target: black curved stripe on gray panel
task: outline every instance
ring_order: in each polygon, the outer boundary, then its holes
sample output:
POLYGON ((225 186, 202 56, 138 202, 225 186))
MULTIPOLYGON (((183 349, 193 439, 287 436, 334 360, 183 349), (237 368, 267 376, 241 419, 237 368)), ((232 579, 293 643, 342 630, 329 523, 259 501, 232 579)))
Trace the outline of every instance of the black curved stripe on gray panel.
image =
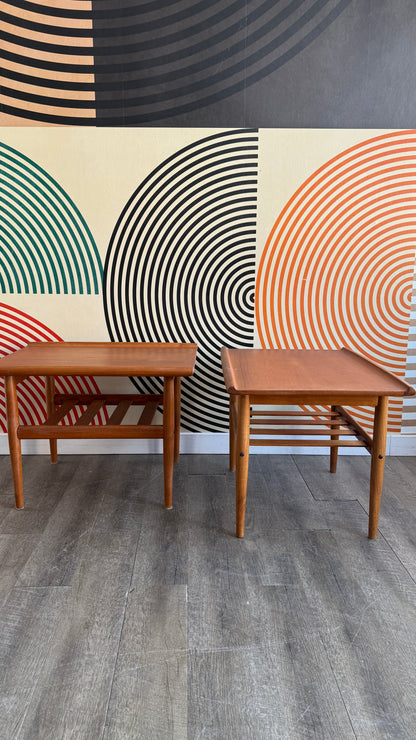
MULTIPOLYGON (((186 115, 222 101, 254 84, 288 62, 317 38, 342 12, 352 0, 250 0, 225 3, 221 0, 190 0, 138 3, 125 0, 93 0, 91 9, 54 8, 43 4, 9 0, 7 9, 16 8, 16 16, 10 11, 3 14, 3 48, 0 55, 8 82, 3 89, 2 111, 7 114, 50 124, 81 125, 136 125, 163 122, 176 116, 186 115), (22 9, 30 12, 28 16, 20 17, 22 9)), ((228 120, 227 107, 224 118, 220 105, 216 115, 228 120)))

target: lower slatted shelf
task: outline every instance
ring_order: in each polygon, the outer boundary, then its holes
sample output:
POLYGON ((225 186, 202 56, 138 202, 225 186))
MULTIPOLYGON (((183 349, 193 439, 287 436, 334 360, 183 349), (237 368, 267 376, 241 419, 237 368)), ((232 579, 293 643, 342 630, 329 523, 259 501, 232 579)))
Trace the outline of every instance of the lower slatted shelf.
POLYGON ((332 411, 312 412, 300 410, 292 411, 262 410, 250 409, 250 446, 289 446, 322 447, 364 447, 371 452, 372 439, 342 407, 334 407, 332 411))
POLYGON ((158 408, 163 405, 163 394, 102 394, 90 395, 86 394, 72 395, 57 394, 54 398, 55 409, 42 425, 20 425, 17 432, 19 439, 67 439, 94 438, 98 439, 113 438, 163 438, 163 425, 152 423, 158 408), (139 418, 136 424, 122 423, 131 407, 142 407, 139 418), (91 424, 98 413, 108 407, 116 407, 109 415, 105 424, 91 424), (65 418, 79 406, 87 407, 74 424, 64 424, 65 418))

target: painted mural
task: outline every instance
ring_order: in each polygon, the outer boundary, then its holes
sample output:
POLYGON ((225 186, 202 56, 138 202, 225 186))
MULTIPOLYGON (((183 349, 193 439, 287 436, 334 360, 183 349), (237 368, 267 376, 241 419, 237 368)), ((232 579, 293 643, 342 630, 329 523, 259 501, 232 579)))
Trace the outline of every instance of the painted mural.
MULTIPOLYGON (((40 322, 22 311, 12 308, 6 304, 0 303, 0 355, 4 356, 25 346, 30 342, 59 342, 63 339, 40 322)), ((18 384, 18 396, 20 417, 23 424, 34 425, 43 423, 46 419, 46 395, 44 379, 30 376, 18 384)), ((94 377, 65 377, 56 379, 56 389, 58 393, 70 394, 83 393, 100 393, 94 377)), ((5 434, 7 431, 7 419, 3 378, 0 390, 0 428, 5 434)), ((85 405, 74 408, 62 421, 63 424, 74 424, 87 408, 85 405)), ((99 411, 91 424, 104 424, 108 419, 107 412, 99 411)))
MULTIPOLYGON (((184 380, 182 424, 190 432, 225 432, 228 427, 228 400, 222 383, 220 347, 349 347, 416 384, 416 189, 416 139, 412 91, 416 57, 414 0, 273 0, 172 0, 137 2, 130 0, 8 0, 0 3, 1 28, 0 157, 0 352, 4 354, 32 340, 193 341, 200 346, 195 377, 184 380)), ((390 403, 389 431, 403 434, 416 434, 416 405, 409 399, 390 403)), ((43 415, 44 388, 38 380, 21 388, 27 419, 43 415)), ((130 379, 139 390, 160 392, 159 380, 130 379)), ((363 426, 371 426, 371 412, 354 408, 363 426)), ((0 387, 0 427, 4 432, 4 391, 0 387)), ((97 387, 94 379, 77 379, 83 388, 97 387)))
MULTIPOLYGON (((413 288, 416 246, 416 131, 384 132, 232 129, 216 131, 196 129, 165 131, 164 156, 159 158, 161 129, 108 129, 97 132, 72 128, 59 130, 16 128, 3 130, 1 153, 3 204, 1 215, 2 251, 2 352, 28 340, 27 321, 60 340, 107 339, 114 341, 197 341, 199 348, 196 375, 184 381, 182 425, 189 431, 225 432, 228 426, 228 401, 221 376, 220 347, 338 348, 345 345, 413 382, 414 334, 413 288)), ((397 400, 390 404, 389 431, 413 432, 415 409, 397 400)), ((130 379, 142 392, 161 390, 158 379, 130 379)), ((371 411, 354 409, 364 426, 371 426, 371 411)))
POLYGON ((416 66, 416 17, 413 0, 278 0, 133 0, 2 0, 1 56, 2 66, 2 108, 4 125, 46 124, 51 125, 118 126, 327 127, 364 128, 407 128, 413 119, 413 71, 416 66))
MULTIPOLYGON (((218 133, 200 139, 169 157, 146 178, 127 203, 112 234, 105 262, 103 299, 107 325, 111 341, 168 341, 197 342, 198 358, 195 375, 182 381, 183 410, 182 423, 190 430, 216 431, 228 429, 228 403, 222 378, 220 350, 223 345, 245 347, 253 346, 258 164, 258 135, 256 131, 242 130, 218 133)), ((143 378, 137 385, 142 392, 162 392, 162 382, 143 378)))
MULTIPOLYGON (((412 278, 416 249, 416 191, 414 186, 416 171, 416 136, 414 132, 393 132, 367 140, 345 150, 316 170, 292 196, 277 218, 261 256, 257 281, 256 315, 261 347, 331 349, 346 346, 400 376, 405 376, 408 345, 412 278)), ((402 402, 390 399, 390 431, 400 431, 402 402)), ((361 422, 371 427, 372 412, 355 411, 361 422)))

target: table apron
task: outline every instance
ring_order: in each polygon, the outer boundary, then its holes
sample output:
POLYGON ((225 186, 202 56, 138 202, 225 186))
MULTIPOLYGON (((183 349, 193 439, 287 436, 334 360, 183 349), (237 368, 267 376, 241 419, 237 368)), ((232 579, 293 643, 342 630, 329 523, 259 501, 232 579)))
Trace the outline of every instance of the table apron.
POLYGON ((307 405, 332 405, 343 406, 347 405, 376 407, 380 397, 377 395, 360 396, 356 395, 320 395, 297 393, 296 395, 260 394, 246 394, 240 393, 235 395, 248 395, 250 404, 255 405, 284 405, 288 406, 307 405))

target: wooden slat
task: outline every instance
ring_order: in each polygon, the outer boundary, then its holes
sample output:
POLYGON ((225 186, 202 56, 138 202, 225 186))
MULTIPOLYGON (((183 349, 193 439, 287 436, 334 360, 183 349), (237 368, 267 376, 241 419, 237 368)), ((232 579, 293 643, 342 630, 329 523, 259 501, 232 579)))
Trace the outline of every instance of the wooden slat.
POLYGON ((131 400, 127 400, 120 401, 117 405, 115 409, 109 418, 107 425, 119 425, 127 413, 129 409, 132 404, 131 400))
POLYGON ((294 411, 255 410, 254 408, 251 412, 251 416, 275 416, 277 417, 282 416, 321 417, 333 417, 338 415, 333 412, 316 412, 294 411))
POLYGON ((58 424, 71 410, 74 406, 73 400, 68 400, 63 403, 50 417, 49 416, 40 429, 46 426, 50 426, 58 424))
POLYGON ((60 394, 55 394, 55 403, 62 403, 68 400, 70 400, 79 405, 84 405, 96 400, 104 400, 106 404, 114 406, 124 400, 130 400, 131 405, 143 405, 150 401, 156 401, 161 404, 163 400, 163 394, 139 394, 135 393, 135 394, 60 394))
POLYGON ((159 405, 161 405, 156 401, 151 401, 146 404, 138 421, 138 425, 148 425, 152 423, 154 417, 159 405))
POLYGON ((355 436, 355 432, 352 430, 341 430, 337 429, 335 430, 309 429, 297 428, 291 427, 293 428, 274 429, 268 428, 260 428, 258 429, 250 428, 250 434, 261 435, 273 434, 277 436, 280 435, 293 435, 297 436, 301 435, 308 436, 316 435, 321 436, 327 435, 334 436, 355 436))
POLYGON ((87 426, 92 420, 99 412, 104 405, 104 400, 96 400, 89 404, 89 405, 85 412, 82 415, 75 423, 75 426, 87 426))
MULTIPOLYGON (((342 420, 340 416, 325 420, 309 419, 303 419, 300 421, 294 419, 286 418, 258 419, 251 419, 250 422, 253 425, 271 425, 276 426, 288 424, 291 425, 298 425, 323 426, 328 427, 335 424, 339 424, 342 420)), ((348 426, 346 422, 344 422, 344 426, 348 426)))
POLYGON ((343 407, 336 407, 336 410, 351 429, 353 429, 358 439, 363 439, 366 445, 368 450, 371 450, 373 442, 372 438, 358 423, 343 407))
POLYGON ((250 439, 250 446, 284 446, 315 447, 330 447, 334 446, 351 447, 366 447, 365 443, 357 440, 353 441, 348 440, 344 441, 326 440, 306 440, 284 439, 250 439))

